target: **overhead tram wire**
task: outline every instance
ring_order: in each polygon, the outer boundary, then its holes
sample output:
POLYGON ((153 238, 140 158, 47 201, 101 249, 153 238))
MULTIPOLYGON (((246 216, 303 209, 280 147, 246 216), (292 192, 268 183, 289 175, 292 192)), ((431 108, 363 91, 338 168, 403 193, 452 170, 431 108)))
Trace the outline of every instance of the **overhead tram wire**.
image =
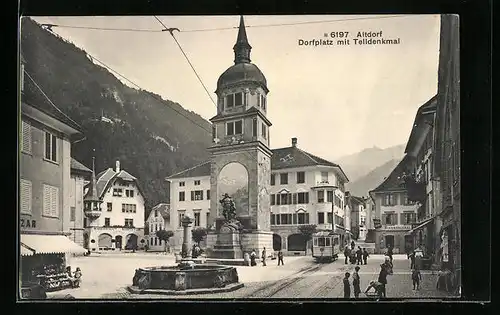
MULTIPOLYGON (((140 86, 109 66, 105 63, 94 56, 86 52, 88 56, 89 56, 94 60, 98 61, 99 63, 110 71, 114 73, 140 90, 147 91, 143 89, 140 86)), ((202 129, 206 131, 211 134, 212 131, 199 124, 199 123, 193 120, 189 117, 184 114, 173 107, 168 107, 188 120, 202 129)), ((150 93, 147 94, 152 98, 156 100, 161 104, 164 105, 165 100, 162 99, 150 93)), ((58 34, 51 30, 50 32, 55 36, 59 36, 58 34)))
MULTIPOLYGON (((259 28, 274 27, 293 26, 315 24, 323 24, 339 22, 344 22, 362 20, 373 20, 393 18, 398 18, 407 17, 410 15, 391 15, 387 16, 365 17, 328 20, 311 21, 288 23, 271 24, 253 25, 247 25, 246 28, 259 28)), ((54 27, 63 28, 108 31, 138 32, 160 33, 165 31, 163 30, 144 29, 122 28, 110 28, 100 27, 80 26, 44 23, 40 24, 46 28, 52 29, 50 28, 54 27)), ((209 32, 212 31, 216 31, 233 30, 239 27, 222 27, 224 28, 200 29, 184 30, 180 29, 179 32, 182 33, 209 32)))
POLYGON ((54 103, 47 95, 43 90, 37 83, 29 74, 26 70, 24 70, 24 74, 30 79, 37 89, 41 92, 44 97, 51 105, 52 106, 65 117, 68 119, 77 126, 79 126, 81 125, 77 123, 62 111, 57 107, 54 103))
POLYGON ((154 18, 165 28, 161 31, 168 31, 174 40, 184 56, 194 73, 203 87, 205 91, 209 97, 212 103, 217 107, 217 106, 210 93, 195 69, 188 57, 177 40, 173 33, 175 30, 179 31, 179 29, 177 28, 168 28, 155 14, 154 18))
MULTIPOLYGON (((168 31, 174 39, 176 42, 179 48, 188 62, 195 74, 207 93, 207 94, 214 105, 217 109, 217 106, 211 96, 202 80, 197 73, 192 64, 187 56, 184 52, 181 46, 173 34, 174 29, 175 30, 179 31, 179 29, 177 28, 169 28, 156 16, 153 17, 165 28, 161 31, 168 31)), ((253 159, 255 158, 249 154, 251 153, 244 151, 242 152, 247 155, 249 158, 253 159)), ((257 158, 254 159, 257 161, 258 162, 257 158)))

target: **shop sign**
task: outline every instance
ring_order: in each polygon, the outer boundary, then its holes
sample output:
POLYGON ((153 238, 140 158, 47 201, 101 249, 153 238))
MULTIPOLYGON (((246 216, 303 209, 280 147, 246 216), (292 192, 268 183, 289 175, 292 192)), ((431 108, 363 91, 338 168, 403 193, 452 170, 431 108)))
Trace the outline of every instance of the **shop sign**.
POLYGON ((21 218, 20 221, 20 227, 23 228, 35 228, 37 227, 36 222, 37 221, 29 218, 21 218))

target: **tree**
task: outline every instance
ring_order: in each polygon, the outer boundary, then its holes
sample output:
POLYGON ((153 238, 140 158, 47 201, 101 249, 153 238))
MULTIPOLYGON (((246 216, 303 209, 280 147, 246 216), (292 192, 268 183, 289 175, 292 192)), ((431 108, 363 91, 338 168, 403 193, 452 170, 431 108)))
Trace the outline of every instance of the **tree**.
POLYGON ((300 225, 299 228, 300 233, 304 235, 308 241, 312 238, 312 235, 316 232, 317 226, 313 224, 308 224, 310 225, 300 225))
POLYGON ((174 232, 170 230, 162 230, 164 229, 156 231, 156 236, 160 241, 164 241, 164 251, 167 252, 167 245, 171 237, 174 236, 174 232))
POLYGON ((207 234, 207 229, 203 227, 201 227, 192 230, 192 240, 198 244, 199 247, 200 243, 204 238, 207 234))

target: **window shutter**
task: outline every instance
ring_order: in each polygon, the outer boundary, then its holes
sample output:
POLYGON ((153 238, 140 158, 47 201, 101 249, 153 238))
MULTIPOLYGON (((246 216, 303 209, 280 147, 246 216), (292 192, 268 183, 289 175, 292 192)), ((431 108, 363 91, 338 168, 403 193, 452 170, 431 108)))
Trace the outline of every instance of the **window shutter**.
POLYGON ((51 208, 53 217, 58 217, 59 215, 59 189, 56 187, 52 187, 52 210, 51 208))
POLYGON ((52 135, 51 156, 51 160, 56 162, 58 161, 57 156, 57 137, 54 135, 52 135))
POLYGON ((288 196, 287 200, 288 198, 288 204, 292 204, 292 194, 291 193, 287 194, 288 196))
POLYGON ((28 123, 24 121, 22 121, 22 151, 30 154, 32 149, 31 125, 28 123))
POLYGON ((402 213, 400 215, 400 224, 403 225, 407 224, 407 222, 405 222, 405 215, 406 214, 402 213))
POLYGON ((309 193, 308 192, 304 195, 306 195, 306 199, 305 197, 306 201, 305 201, 307 205, 309 202, 309 193))
POLYGON ((194 197, 194 191, 191 191, 191 200, 192 202, 195 198, 194 197))
POLYGON ((294 193, 293 196, 293 204, 297 204, 297 193, 294 193))
POLYGON ((30 181, 21 179, 20 192, 20 207, 21 213, 24 213, 31 214, 32 210, 32 184, 30 181))
POLYGON ((382 223, 381 221, 382 225, 385 225, 387 221, 386 220, 387 215, 386 214, 382 214, 381 218, 382 216, 382 223))
POLYGON ((203 200, 204 198, 204 193, 202 189, 200 192, 200 200, 203 200))

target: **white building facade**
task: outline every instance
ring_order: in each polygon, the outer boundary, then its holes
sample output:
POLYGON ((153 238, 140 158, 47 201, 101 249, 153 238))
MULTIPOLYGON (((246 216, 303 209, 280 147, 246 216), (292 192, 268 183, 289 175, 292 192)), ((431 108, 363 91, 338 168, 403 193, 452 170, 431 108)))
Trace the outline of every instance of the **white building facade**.
MULTIPOLYGON (((144 219, 145 215, 144 196, 136 178, 124 170, 121 170, 119 161, 117 161, 115 170, 109 168, 97 175, 97 191, 98 197, 102 203, 100 209, 101 215, 93 219, 87 218, 88 236, 90 241, 89 246, 91 251, 135 249, 144 247, 146 241, 144 239, 144 219)), ((87 194, 89 190, 87 187, 87 194)))
POLYGON ((92 172, 93 171, 73 158, 71 158, 71 165, 70 184, 68 185, 69 191, 69 215, 63 217, 63 228, 68 237, 81 246, 85 247, 84 232, 85 228, 84 224, 85 218, 83 208, 84 210, 84 188, 89 182, 92 172))
POLYGON ((210 220, 210 200, 211 196, 210 191, 210 162, 206 162, 194 167, 173 175, 167 179, 170 183, 171 214, 170 219, 170 225, 174 235, 169 243, 176 252, 181 249, 183 238, 183 229, 181 223, 182 218, 187 215, 193 220, 193 229, 198 228, 208 228, 210 220))
POLYGON ((156 232, 162 230, 173 230, 170 223, 170 204, 161 203, 152 208, 146 221, 146 224, 148 232, 145 236, 149 251, 163 251, 167 249, 167 244, 156 236, 156 232))
MULTIPOLYGON (((292 146, 286 148, 274 149, 271 161, 271 188, 269 192, 271 203, 271 230, 273 234, 273 251, 281 250, 286 254, 294 255, 307 253, 307 240, 298 228, 304 225, 316 225, 317 230, 334 230, 350 238, 350 216, 344 209, 344 186, 348 181, 347 177, 338 165, 301 150, 297 146, 297 138, 292 138, 292 146)), ((170 181, 171 211, 171 223, 175 234, 174 241, 176 250, 180 249, 182 242, 182 228, 179 222, 185 214, 194 219, 193 229, 199 226, 208 228, 210 220, 210 162, 206 162, 192 168, 173 175, 166 179, 170 181)))

